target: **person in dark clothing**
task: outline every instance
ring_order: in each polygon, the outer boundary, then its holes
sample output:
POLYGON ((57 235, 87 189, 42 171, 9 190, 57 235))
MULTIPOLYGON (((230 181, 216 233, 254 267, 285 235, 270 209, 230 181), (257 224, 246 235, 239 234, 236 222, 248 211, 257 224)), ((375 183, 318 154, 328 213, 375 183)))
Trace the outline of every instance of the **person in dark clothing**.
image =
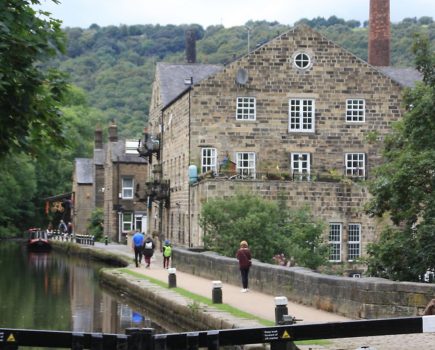
POLYGON ((150 266, 151 260, 152 255, 153 257, 155 247, 155 243, 154 242, 150 236, 148 236, 145 240, 143 248, 143 254, 145 259, 146 267, 147 268, 151 267, 150 266))
POLYGON ((248 286, 248 281, 249 271, 251 264, 251 253, 248 247, 248 243, 245 241, 240 242, 240 247, 237 252, 236 256, 239 262, 239 266, 241 273, 242 283, 243 289, 240 291, 244 293, 249 291, 248 286))
POLYGON ((134 251, 135 260, 135 264, 138 268, 140 264, 142 259, 142 254, 144 242, 144 235, 140 232, 138 231, 133 235, 132 240, 132 247, 134 251))

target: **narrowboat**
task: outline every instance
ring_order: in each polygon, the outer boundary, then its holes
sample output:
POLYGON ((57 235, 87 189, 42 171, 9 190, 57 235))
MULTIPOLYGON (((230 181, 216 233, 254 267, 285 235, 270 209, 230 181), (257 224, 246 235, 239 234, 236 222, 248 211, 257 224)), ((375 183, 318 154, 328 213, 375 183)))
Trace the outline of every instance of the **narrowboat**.
POLYGON ((48 238, 48 235, 46 231, 39 228, 30 228, 28 231, 28 237, 27 246, 29 250, 34 251, 42 251, 46 252, 51 250, 51 244, 48 238))

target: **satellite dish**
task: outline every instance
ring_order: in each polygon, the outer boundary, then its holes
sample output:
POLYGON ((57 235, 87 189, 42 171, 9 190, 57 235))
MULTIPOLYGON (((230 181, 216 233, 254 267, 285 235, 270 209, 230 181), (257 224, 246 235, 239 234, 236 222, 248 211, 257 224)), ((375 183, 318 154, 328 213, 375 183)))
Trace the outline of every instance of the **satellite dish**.
POLYGON ((248 79, 248 73, 245 69, 241 68, 239 68, 236 75, 236 82, 241 85, 245 85, 247 83, 248 79))

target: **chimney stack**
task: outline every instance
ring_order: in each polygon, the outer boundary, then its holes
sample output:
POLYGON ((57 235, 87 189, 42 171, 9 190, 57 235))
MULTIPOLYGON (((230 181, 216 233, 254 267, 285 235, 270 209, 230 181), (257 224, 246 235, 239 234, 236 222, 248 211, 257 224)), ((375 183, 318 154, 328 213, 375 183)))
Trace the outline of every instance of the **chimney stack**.
POLYGON ((390 0, 370 0, 369 30, 369 32, 368 63, 374 66, 390 66, 390 40, 391 36, 390 27, 390 0))
POLYGON ((117 126, 114 120, 112 120, 112 124, 110 125, 108 129, 109 133, 109 141, 112 142, 117 142, 118 140, 117 126))
POLYGON ((187 63, 196 63, 196 34, 195 30, 187 30, 185 33, 185 37, 186 57, 187 63))
POLYGON ((100 126, 97 126, 94 133, 94 148, 97 149, 103 149, 103 135, 102 130, 100 126))

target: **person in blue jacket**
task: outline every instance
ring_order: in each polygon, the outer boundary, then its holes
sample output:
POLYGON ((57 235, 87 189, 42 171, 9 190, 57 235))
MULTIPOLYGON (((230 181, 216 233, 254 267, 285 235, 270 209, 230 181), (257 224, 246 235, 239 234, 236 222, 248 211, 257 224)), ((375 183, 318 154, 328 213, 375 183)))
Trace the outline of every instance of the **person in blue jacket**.
POLYGON ((132 247, 134 251, 134 257, 136 268, 137 266, 138 268, 141 263, 142 259, 142 255, 144 243, 144 235, 140 232, 138 231, 133 235, 132 240, 132 247))

